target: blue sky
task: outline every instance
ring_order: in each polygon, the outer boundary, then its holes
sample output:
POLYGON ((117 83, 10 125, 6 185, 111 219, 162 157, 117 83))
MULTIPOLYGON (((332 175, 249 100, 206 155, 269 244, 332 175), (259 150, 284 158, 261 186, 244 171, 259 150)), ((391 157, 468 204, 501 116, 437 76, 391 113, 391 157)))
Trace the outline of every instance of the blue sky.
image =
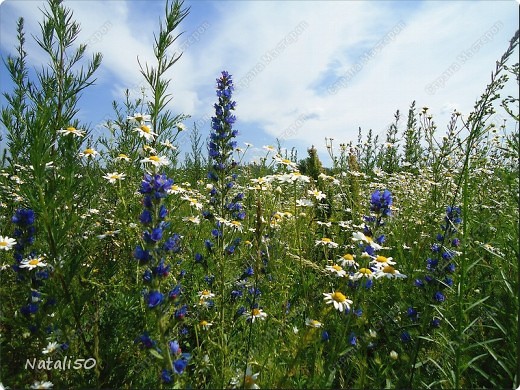
MULTIPOLYGON (((384 135, 398 108, 405 115, 411 102, 415 100, 418 107, 429 106, 441 133, 445 129, 451 110, 456 109, 467 116, 488 82, 496 60, 501 56, 518 27, 518 2, 513 0, 497 1, 398 1, 296 1, 278 2, 248 1, 184 1, 192 9, 178 31, 184 33, 175 47, 185 53, 170 71, 173 100, 170 107, 173 112, 191 115, 185 124, 190 128, 195 121, 206 135, 209 131, 209 122, 215 97, 215 79, 223 69, 233 74, 236 87, 238 141, 254 144, 249 159, 262 155, 262 145, 274 145, 276 137, 282 140, 282 146, 299 148, 299 157, 304 157, 306 148, 315 144, 324 162, 328 161, 324 137, 334 138, 334 143, 356 141, 358 128, 384 135)), ((87 52, 101 52, 105 58, 98 72, 96 85, 86 90, 80 101, 78 119, 101 133, 103 119, 112 117, 111 100, 122 101, 125 88, 137 92, 143 84, 137 61, 153 63, 152 42, 166 3, 162 0, 136 1, 68 1, 63 3, 73 10, 75 18, 81 25, 80 41, 89 43, 87 52)), ((6 0, 0 6, 0 52, 3 58, 14 51, 16 19, 24 16, 30 65, 37 68, 47 60, 30 35, 38 34, 44 1, 6 0)), ((3 68, 0 77, 2 92, 10 87, 3 68)), ((517 94, 517 85, 511 82, 503 94, 517 94)))

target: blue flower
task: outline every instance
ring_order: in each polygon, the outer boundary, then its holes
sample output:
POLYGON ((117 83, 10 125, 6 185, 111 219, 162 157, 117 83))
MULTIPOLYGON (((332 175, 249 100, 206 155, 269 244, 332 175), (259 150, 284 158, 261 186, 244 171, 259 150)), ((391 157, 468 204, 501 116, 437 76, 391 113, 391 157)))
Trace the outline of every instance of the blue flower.
POLYGON ((174 253, 179 253, 181 249, 180 244, 181 236, 178 234, 174 234, 173 236, 169 237, 163 246, 163 249, 167 251, 171 251, 174 253))
POLYGON ((443 292, 437 291, 434 295, 434 297, 435 301, 440 302, 444 302, 445 300, 445 296, 441 293, 443 292))
POLYGON ((168 369, 163 369, 161 372, 161 378, 163 382, 168 384, 171 383, 172 383, 172 376, 171 371, 167 370, 168 369))
POLYGON ((148 261, 153 258, 149 251, 144 249, 139 245, 137 245, 133 253, 135 259, 136 258, 139 262, 144 263, 148 262, 148 261))
POLYGON ((407 343, 411 341, 411 337, 409 333, 407 331, 403 331, 400 336, 401 340, 403 343, 407 343))
POLYGON ((17 225, 19 226, 26 227, 30 225, 34 224, 35 218, 35 214, 33 210, 29 209, 17 209, 13 217, 12 218, 12 222, 17 225))
POLYGON ((357 343, 357 337, 354 332, 351 332, 350 336, 349 337, 349 344, 352 344, 350 345, 355 346, 357 343))
POLYGON ((322 341, 327 342, 325 341, 329 341, 330 337, 328 332, 325 329, 322 333, 321 337, 322 341))
POLYGON ((146 297, 146 302, 148 307, 150 308, 154 308, 161 304, 162 303, 164 299, 164 295, 158 291, 151 291, 146 297))
POLYGON ((385 189, 383 192, 379 190, 374 191, 371 196, 370 207, 371 211, 380 212, 384 216, 388 216, 391 214, 390 207, 392 204, 392 196, 389 190, 385 189))
POLYGON ((164 260, 165 259, 161 259, 158 265, 153 269, 153 273, 158 276, 165 277, 168 275, 170 269, 170 265, 165 265, 164 260))
POLYGON ((175 356, 176 355, 181 354, 182 351, 181 350, 179 344, 177 340, 175 340, 169 342, 169 349, 171 354, 175 356))
POLYGON ((187 364, 187 362, 186 361, 182 359, 178 359, 173 363, 174 371, 177 374, 182 374, 186 368, 187 364))
POLYGON ((188 309, 187 305, 183 305, 181 308, 175 311, 175 315, 174 313, 176 319, 183 319, 186 315, 188 311, 188 309))
POLYGON ((147 332, 146 331, 134 341, 136 342, 134 343, 141 343, 141 347, 147 348, 148 349, 153 348, 156 344, 156 342, 150 338, 147 332))
POLYGON ((145 225, 152 223, 152 215, 149 209, 144 209, 139 218, 140 222, 145 225))
POLYGON ((171 289, 167 296, 171 299, 176 299, 181 293, 181 286, 179 285, 177 285, 171 289))

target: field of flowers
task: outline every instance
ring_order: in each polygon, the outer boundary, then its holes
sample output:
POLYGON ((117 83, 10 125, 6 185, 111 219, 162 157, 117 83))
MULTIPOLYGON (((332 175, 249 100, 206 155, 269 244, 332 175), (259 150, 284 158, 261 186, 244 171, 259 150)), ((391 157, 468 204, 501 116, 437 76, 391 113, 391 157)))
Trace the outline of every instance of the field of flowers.
POLYGON ((102 57, 83 60, 84 46, 72 49, 78 30, 70 11, 55 0, 49 1, 39 42, 50 58, 36 80, 29 78, 25 60, 23 21, 18 24, 19 47, 4 63, 16 87, 5 93, 8 104, 2 108, 1 120, 6 129, 0 177, 0 382, 4 388, 451 388, 515 388, 519 386, 519 139, 517 98, 499 98, 499 92, 508 79, 518 82, 518 64, 506 66, 518 46, 518 33, 512 39, 471 115, 454 114, 443 135, 426 108, 410 106, 405 133, 398 133, 399 113, 384 140, 360 133, 357 143, 326 143, 333 166, 323 167, 313 147, 302 160, 276 146, 265 146, 265 157, 258 163, 246 163, 249 143, 237 132, 232 75, 225 71, 218 75, 210 138, 205 143, 197 129, 187 130, 187 116, 173 114, 167 109, 169 81, 163 75, 179 58, 168 54, 178 25, 189 14, 180 2, 170 3, 155 44, 156 63, 141 67, 151 98, 114 104, 114 118, 107 123, 109 137, 95 138, 77 119, 77 95, 91 84, 102 57), (189 131, 193 151, 181 162, 175 144, 180 133, 189 131))

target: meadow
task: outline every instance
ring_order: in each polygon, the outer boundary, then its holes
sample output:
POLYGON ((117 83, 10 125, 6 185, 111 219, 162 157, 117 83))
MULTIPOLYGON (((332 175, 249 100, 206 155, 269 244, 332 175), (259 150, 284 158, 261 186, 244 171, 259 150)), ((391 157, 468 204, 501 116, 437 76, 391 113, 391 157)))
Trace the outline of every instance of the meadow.
POLYGON ((209 139, 203 139, 199 128, 189 128, 189 116, 169 111, 169 91, 175 88, 164 75, 180 58, 168 50, 174 42, 179 24, 189 14, 181 2, 169 3, 155 40, 156 64, 141 64, 141 72, 150 89, 135 101, 127 95, 113 105, 113 118, 106 123, 106 136, 94 138, 90 128, 76 119, 80 92, 91 86, 103 56, 85 57, 85 45, 74 46, 79 30, 71 10, 55 0, 49 0, 37 41, 49 59, 32 79, 27 68, 23 19, 18 22, 18 47, 3 62, 16 87, 3 93, 7 100, 0 118, 6 129, 0 173, 0 382, 4 388, 356 388, 512 389, 520 386, 519 278, 519 130, 518 97, 499 96, 506 82, 518 83, 519 64, 507 65, 518 56, 518 33, 507 43, 472 113, 454 112, 449 124, 437 125, 428 108, 411 105, 405 119, 398 111, 384 139, 360 131, 357 141, 325 140, 332 164, 325 168, 313 146, 304 158, 277 145, 265 146, 265 157, 254 163, 247 162, 248 142, 238 131, 241 111, 233 99, 233 69, 216 75, 216 95, 209 139), (192 150, 182 159, 176 142, 188 132, 192 150), (397 130, 404 119, 406 131, 397 130))

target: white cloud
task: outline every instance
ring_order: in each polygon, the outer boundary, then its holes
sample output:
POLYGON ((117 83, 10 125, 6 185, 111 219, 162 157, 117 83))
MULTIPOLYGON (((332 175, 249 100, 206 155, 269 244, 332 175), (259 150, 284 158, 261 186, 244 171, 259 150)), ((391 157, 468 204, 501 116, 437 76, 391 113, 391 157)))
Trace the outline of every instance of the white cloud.
MULTIPOLYGON (((172 78, 173 111, 194 114, 194 119, 211 115, 215 80, 221 70, 229 70, 239 88, 236 94, 238 126, 242 130, 252 123, 272 136, 286 138, 285 147, 294 144, 315 145, 324 152, 324 137, 333 137, 338 143, 356 139, 358 126, 382 134, 392 121, 395 110, 401 109, 403 123, 411 100, 417 100, 417 107, 430 106, 441 130, 445 127, 451 108, 456 107, 465 114, 469 113, 488 82, 490 73, 517 27, 515 3, 509 2, 319 2, 296 2, 284 3, 262 2, 207 2, 182 23, 179 31, 186 31, 174 47, 184 49, 184 56, 167 74, 172 78), (499 27, 487 43, 482 44, 471 58, 462 63, 458 57, 498 23, 499 27), (401 23, 405 25, 383 48, 367 61, 362 58, 380 39, 401 23), (326 89, 351 71, 347 85, 331 95, 326 89), (448 72, 450 77, 432 93, 428 93, 427 87, 448 72), (460 64, 456 71, 448 71, 455 62, 460 64)), ((112 97, 121 99, 123 90, 144 84, 136 59, 154 64, 152 49, 153 31, 158 32, 158 20, 163 18, 161 2, 142 3, 114 1, 98 2, 67 2, 82 26, 82 41, 91 41, 91 50, 103 52, 104 60, 98 76, 98 84, 107 84, 112 97), (143 10, 151 3, 149 14, 143 10)), ((42 19, 36 5, 44 2, 22 2, 9 2, 14 12, 30 16, 26 24, 42 19)), ((11 50, 14 43, 14 32, 6 35, 2 26, 2 48, 11 50)), ((251 135, 245 135, 244 141, 257 142, 251 135)))

